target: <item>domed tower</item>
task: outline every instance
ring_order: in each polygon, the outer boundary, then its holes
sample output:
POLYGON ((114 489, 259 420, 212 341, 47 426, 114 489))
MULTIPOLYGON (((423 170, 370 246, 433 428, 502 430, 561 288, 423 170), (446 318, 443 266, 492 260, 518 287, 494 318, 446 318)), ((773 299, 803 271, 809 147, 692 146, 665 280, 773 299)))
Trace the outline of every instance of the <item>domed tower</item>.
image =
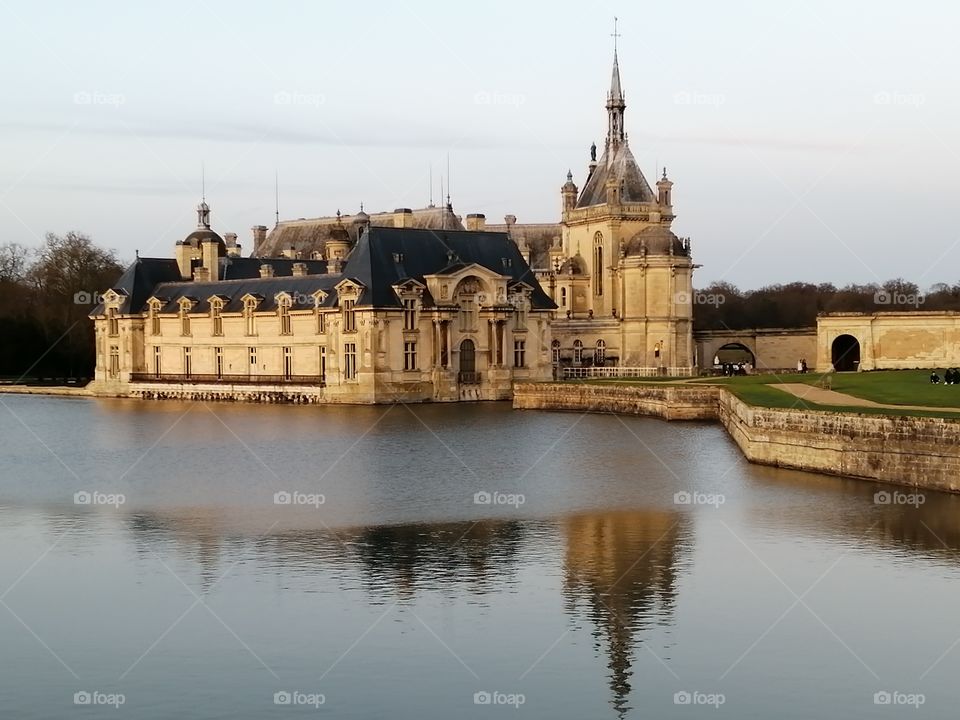
POLYGON ((328 272, 335 273, 340 272, 351 248, 351 241, 350 236, 346 228, 343 224, 340 211, 338 209, 337 214, 337 221, 331 231, 325 246, 326 259, 328 263, 328 272))
POLYGON ((177 242, 175 255, 181 275, 184 280, 194 279, 199 280, 219 280, 219 258, 227 256, 227 247, 222 237, 210 228, 210 208, 203 198, 197 208, 197 228, 182 240, 177 242))

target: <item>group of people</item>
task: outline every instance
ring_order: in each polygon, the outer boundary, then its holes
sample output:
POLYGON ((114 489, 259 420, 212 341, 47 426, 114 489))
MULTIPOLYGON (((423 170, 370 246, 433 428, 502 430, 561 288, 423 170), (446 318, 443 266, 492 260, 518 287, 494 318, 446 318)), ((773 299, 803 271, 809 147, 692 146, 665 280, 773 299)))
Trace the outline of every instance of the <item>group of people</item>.
POLYGON ((942 381, 939 374, 935 371, 931 372, 930 381, 931 384, 940 384, 955 385, 960 384, 960 369, 952 368, 945 371, 942 381))
POLYGON ((801 358, 797 363, 797 372, 805 375, 808 371, 808 367, 807 362, 805 358, 801 358))
POLYGON ((748 363, 721 363, 719 356, 715 356, 713 364, 715 373, 721 373, 725 376, 741 376, 750 374, 753 368, 752 364, 748 363))

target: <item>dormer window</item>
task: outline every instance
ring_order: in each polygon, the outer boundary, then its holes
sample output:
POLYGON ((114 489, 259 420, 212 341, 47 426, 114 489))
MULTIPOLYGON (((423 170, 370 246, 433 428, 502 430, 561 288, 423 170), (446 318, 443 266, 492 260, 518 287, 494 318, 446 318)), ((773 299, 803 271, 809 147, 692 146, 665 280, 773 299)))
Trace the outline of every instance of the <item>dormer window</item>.
POLYGON ((223 320, 222 316, 223 302, 220 298, 214 298, 210 303, 210 309, 212 324, 212 336, 223 336, 223 320))
POLYGON ((257 305, 257 299, 253 297, 245 297, 243 307, 243 312, 245 327, 245 334, 248 336, 252 336, 256 335, 255 316, 255 312, 257 305))
POLYGON ((180 304, 179 314, 181 330, 181 336, 191 336, 191 319, 189 314, 190 306, 190 302, 187 300, 182 300, 180 304))
POLYGON ((153 301, 149 302, 148 315, 151 335, 156 336, 161 335, 161 326, 159 313, 160 307, 160 303, 157 301, 153 301))
POLYGON ((278 300, 278 311, 280 322, 280 335, 292 335, 292 326, 290 313, 291 299, 287 296, 281 296, 278 300))

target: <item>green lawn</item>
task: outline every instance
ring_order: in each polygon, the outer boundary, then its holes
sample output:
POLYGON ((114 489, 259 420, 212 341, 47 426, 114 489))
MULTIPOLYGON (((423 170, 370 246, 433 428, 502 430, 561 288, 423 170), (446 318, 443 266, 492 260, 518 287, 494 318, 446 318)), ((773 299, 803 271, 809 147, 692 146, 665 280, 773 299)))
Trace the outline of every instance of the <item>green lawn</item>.
MULTIPOLYGON (((904 370, 829 374, 830 389, 864 399, 886 404, 915 405, 949 408, 960 408, 960 385, 930 385, 928 370, 904 370)), ((815 373, 802 374, 795 373, 780 375, 763 374, 739 377, 712 377, 687 380, 688 383, 724 385, 741 399, 750 404, 763 407, 804 409, 867 414, 938 417, 960 419, 960 413, 945 411, 923 411, 907 409, 868 408, 853 406, 829 406, 806 402, 774 386, 779 383, 801 383, 815 385, 821 382, 826 375, 815 373)), ((580 382, 611 384, 633 384, 673 382, 683 382, 674 378, 646 378, 626 380, 589 380, 580 382)))

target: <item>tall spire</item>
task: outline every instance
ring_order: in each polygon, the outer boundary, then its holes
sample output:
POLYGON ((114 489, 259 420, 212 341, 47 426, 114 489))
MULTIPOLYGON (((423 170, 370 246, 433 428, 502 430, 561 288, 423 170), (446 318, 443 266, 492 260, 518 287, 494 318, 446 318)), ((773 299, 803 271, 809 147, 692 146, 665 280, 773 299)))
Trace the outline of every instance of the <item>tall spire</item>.
POLYGON ((205 167, 203 163, 201 165, 201 202, 197 207, 198 223, 198 227, 209 229, 210 227, 210 210, 205 198, 205 167))
POLYGON ((606 107, 608 111, 608 131, 606 143, 607 147, 619 145, 626 142, 623 119, 624 117, 625 103, 622 91, 619 70, 617 48, 617 39, 621 36, 617 30, 618 19, 614 17, 614 31, 612 35, 614 42, 614 55, 610 89, 607 100, 606 107))

